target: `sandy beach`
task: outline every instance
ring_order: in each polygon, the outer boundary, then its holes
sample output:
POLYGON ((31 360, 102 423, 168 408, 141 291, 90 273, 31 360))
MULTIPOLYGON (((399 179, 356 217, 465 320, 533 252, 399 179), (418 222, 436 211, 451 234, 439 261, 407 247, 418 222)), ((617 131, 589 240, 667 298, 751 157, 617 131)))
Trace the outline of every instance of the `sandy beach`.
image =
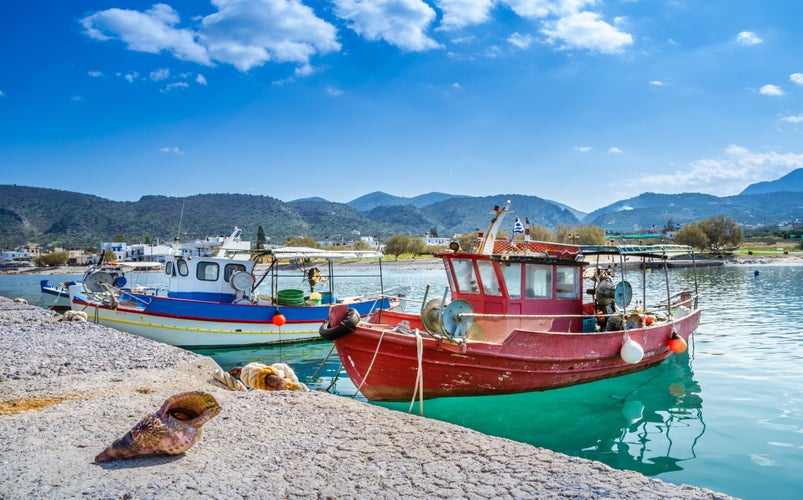
POLYGON ((462 427, 386 409, 322 392, 264 391, 235 392, 211 383, 210 375, 217 366, 211 358, 85 322, 62 322, 55 313, 0 297, 0 498, 314 498, 695 498, 729 498, 722 494, 689 486, 680 486, 525 444, 488 436, 462 427), (223 407, 219 415, 204 425, 202 440, 181 456, 164 455, 98 463, 93 458, 174 394, 194 390, 211 393, 223 407))

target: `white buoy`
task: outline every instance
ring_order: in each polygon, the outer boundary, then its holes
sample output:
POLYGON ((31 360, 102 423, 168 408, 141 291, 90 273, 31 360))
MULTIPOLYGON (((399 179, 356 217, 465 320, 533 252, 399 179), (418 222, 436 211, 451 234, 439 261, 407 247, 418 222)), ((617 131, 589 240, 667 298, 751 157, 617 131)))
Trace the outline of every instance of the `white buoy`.
POLYGON ((620 356, 626 363, 633 364, 639 363, 643 359, 644 353, 643 347, 639 344, 631 339, 627 333, 624 336, 625 341, 620 351, 620 356))

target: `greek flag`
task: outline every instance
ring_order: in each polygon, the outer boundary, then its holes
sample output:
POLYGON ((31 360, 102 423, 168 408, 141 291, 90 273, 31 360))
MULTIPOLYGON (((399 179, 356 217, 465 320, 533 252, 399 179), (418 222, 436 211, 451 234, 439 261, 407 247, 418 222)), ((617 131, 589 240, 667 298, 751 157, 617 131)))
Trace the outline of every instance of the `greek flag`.
POLYGON ((513 233, 524 233, 524 227, 519 217, 517 217, 515 221, 513 229, 513 233))
POLYGON ((516 217, 512 233, 509 240, 510 241, 512 242, 514 238, 516 233, 524 233, 524 227, 519 217, 516 217))

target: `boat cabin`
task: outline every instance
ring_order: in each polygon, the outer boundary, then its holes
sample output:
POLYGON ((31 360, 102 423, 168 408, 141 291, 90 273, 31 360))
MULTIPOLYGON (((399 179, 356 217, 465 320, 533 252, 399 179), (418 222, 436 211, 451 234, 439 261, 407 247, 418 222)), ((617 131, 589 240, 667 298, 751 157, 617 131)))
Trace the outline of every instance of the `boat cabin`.
POLYGON ((253 273, 255 262, 242 260, 233 260, 228 258, 181 256, 177 256, 166 262, 164 271, 168 278, 168 297, 195 300, 229 303, 243 301, 250 301, 250 293, 254 282, 253 273))
MULTIPOLYGON (((500 315, 578 316, 583 314, 583 261, 578 247, 567 245, 530 242, 508 242, 498 241, 497 247, 507 247, 506 251, 496 248, 491 255, 457 252, 437 254, 443 259, 453 300, 463 300, 469 304, 475 314, 500 315)), ((552 320, 552 329, 563 331, 583 331, 582 321, 570 322, 567 317, 552 320)))

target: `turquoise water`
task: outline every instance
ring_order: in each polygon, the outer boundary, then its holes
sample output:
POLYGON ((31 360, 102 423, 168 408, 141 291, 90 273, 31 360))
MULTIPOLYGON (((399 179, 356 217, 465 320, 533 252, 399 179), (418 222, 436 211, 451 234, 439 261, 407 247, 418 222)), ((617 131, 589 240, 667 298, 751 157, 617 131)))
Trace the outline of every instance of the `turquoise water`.
MULTIPOLYGON (((800 472, 803 467, 803 319, 803 265, 766 265, 762 266, 729 266, 699 270, 702 312, 701 324, 687 352, 649 370, 618 378, 546 392, 479 398, 450 398, 424 401, 424 415, 579 457, 598 460, 616 468, 629 469, 670 482, 709 488, 742 498, 798 498, 803 482, 800 472)), ((331 342, 312 343, 258 348, 198 351, 213 357, 225 368, 253 361, 271 363, 281 361, 292 365, 303 380, 319 371, 311 386, 325 389, 335 380, 333 391, 344 396, 354 396, 355 389, 340 368, 335 354, 321 367, 321 362, 331 350, 331 342)), ((420 295, 426 283, 432 283, 432 294, 441 295, 445 284, 442 270, 386 272, 385 286, 408 284, 420 295)), ((0 276, 0 295, 38 300, 38 276, 0 276)), ((674 283, 689 284, 693 282, 689 270, 672 270, 671 278, 674 283)), ((398 403, 382 405, 407 412, 410 405, 398 403)), ((64 275, 51 277, 55 281, 67 279, 64 275)))

